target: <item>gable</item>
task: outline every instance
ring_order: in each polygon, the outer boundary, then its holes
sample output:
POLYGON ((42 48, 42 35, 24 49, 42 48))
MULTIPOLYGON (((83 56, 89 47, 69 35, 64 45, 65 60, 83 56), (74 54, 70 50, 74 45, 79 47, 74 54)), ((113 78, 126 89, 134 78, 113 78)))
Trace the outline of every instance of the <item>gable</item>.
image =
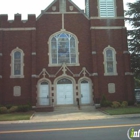
POLYGON ((38 19, 44 14, 49 13, 54 14, 57 13, 55 14, 60 13, 80 13, 84 15, 85 16, 86 16, 83 9, 82 11, 75 3, 70 0, 54 0, 46 9, 42 11, 40 15, 39 15, 37 19, 38 19))

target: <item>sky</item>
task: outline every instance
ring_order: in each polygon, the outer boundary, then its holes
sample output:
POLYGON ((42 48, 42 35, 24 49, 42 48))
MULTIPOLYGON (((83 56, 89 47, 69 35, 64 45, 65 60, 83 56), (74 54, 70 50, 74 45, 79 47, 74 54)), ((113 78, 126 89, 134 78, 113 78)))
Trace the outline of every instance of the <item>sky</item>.
MULTIPOLYGON (((26 20, 27 19, 27 15, 30 14, 36 14, 37 17, 41 12, 41 10, 43 10, 54 0, 0 0, 0 14, 8 14, 8 18, 9 20, 13 20, 14 18, 14 14, 18 13, 22 15, 22 20, 26 20)), ((71 0, 82 9, 84 9, 85 5, 85 0, 71 0)), ((124 6, 125 10, 127 8, 126 5, 127 2, 133 2, 136 0, 124 0, 124 6)))

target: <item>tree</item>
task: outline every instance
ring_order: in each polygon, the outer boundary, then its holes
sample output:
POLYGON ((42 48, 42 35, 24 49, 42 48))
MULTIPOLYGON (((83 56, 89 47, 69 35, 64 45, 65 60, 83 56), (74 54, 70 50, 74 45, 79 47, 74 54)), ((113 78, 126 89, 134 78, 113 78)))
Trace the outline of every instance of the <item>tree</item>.
POLYGON ((131 66, 135 75, 135 77, 140 77, 140 0, 135 1, 137 2, 131 3, 127 3, 128 7, 128 9, 129 10, 125 11, 126 21, 128 21, 132 29, 130 30, 128 30, 128 42, 129 50, 131 54, 131 66))

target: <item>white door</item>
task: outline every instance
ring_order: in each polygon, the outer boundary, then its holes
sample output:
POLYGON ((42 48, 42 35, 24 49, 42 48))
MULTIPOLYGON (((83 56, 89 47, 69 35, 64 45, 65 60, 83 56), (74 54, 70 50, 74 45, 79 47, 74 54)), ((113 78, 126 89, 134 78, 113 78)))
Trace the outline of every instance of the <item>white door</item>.
POLYGON ((66 105, 73 104, 73 86, 71 81, 67 79, 60 79, 62 80, 58 81, 57 86, 57 105, 65 105, 68 104, 66 105))
POLYGON ((82 81, 81 84, 81 104, 90 104, 90 87, 88 81, 82 81))
POLYGON ((44 82, 40 84, 40 89, 38 97, 39 105, 49 105, 49 87, 47 82, 44 82))

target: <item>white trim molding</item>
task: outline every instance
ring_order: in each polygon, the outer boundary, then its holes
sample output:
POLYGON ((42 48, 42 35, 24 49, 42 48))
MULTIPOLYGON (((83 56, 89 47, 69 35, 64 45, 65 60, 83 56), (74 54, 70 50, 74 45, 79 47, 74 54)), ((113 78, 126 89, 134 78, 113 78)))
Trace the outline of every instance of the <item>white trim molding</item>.
POLYGON ((126 77, 128 75, 132 75, 130 76, 134 75, 132 72, 125 72, 126 77))
POLYGON ((125 29, 127 27, 123 26, 92 26, 90 27, 91 31, 93 29, 125 29))
POLYGON ((32 52, 32 55, 36 55, 36 52, 32 52))
POLYGON ((126 19, 123 17, 90 17, 90 20, 95 19, 101 19, 99 20, 104 19, 126 19))
POLYGON ((93 56, 94 55, 98 53, 96 51, 92 51, 93 56))
POLYGON ((32 74, 32 78, 37 78, 37 75, 36 74, 32 74))
POLYGON ((130 52, 128 51, 123 51, 123 54, 130 54, 130 52))
POLYGON ((93 73, 92 76, 98 76, 98 73, 93 73))
POLYGON ((36 28, 34 27, 28 27, 24 28, 0 28, 0 31, 27 31, 30 30, 28 31, 32 30, 36 30, 36 28))

